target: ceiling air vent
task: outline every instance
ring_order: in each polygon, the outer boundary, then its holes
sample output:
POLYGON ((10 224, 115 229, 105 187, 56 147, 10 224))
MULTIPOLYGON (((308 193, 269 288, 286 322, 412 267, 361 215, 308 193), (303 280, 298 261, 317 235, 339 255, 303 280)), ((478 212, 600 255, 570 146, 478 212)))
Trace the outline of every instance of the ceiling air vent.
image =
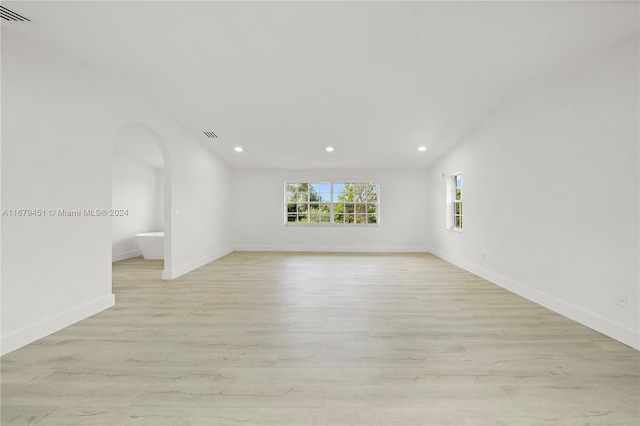
POLYGON ((2 6, 0 6, 0 17, 5 20, 8 21, 30 21, 29 19, 22 16, 2 6))
POLYGON ((204 131, 204 134, 209 138, 218 138, 218 137, 214 132, 210 131, 204 131))

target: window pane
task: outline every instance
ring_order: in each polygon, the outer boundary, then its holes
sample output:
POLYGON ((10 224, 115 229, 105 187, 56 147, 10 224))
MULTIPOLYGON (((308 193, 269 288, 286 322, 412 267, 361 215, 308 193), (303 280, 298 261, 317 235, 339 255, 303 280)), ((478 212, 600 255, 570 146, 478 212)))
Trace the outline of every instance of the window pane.
POLYGON ((354 204, 345 204, 345 212, 348 213, 353 213, 354 211, 354 204))
POLYGON ((366 205, 364 204, 356 204, 355 207, 355 211, 358 213, 366 213, 366 205))
POLYGON ((344 183, 334 183, 333 186, 333 200, 331 201, 337 202, 342 200, 342 196, 344 189, 344 183))
POLYGON ((462 226, 462 220, 461 216, 455 216, 455 227, 457 228, 461 228, 462 226))
POLYGON ((321 205, 320 203, 320 211, 328 214, 330 211, 330 204, 326 203, 322 203, 321 205))
POLYGON ((344 214, 340 213, 334 215, 334 223, 344 223, 344 214))
POLYGON ((296 190, 297 185, 295 184, 287 184, 286 187, 287 195, 289 195, 293 194, 296 190))
POLYGON ((344 213, 345 209, 344 208, 344 204, 334 204, 334 213, 344 213))
POLYGON ((317 203, 313 203, 309 205, 311 210, 317 210, 315 211, 319 210, 319 206, 321 206, 317 203))
POLYGON ((373 192, 372 191, 373 184, 369 183, 361 183, 360 185, 359 183, 359 188, 358 193, 360 197, 360 201, 364 202, 368 200, 369 194, 373 192))
POLYGON ((366 201, 366 194, 364 194, 363 188, 359 187, 355 187, 354 190, 354 194, 353 201, 357 202, 361 202, 366 201))
POLYGON ((353 202, 354 200, 354 185, 350 183, 345 183, 344 185, 344 189, 340 197, 339 196, 339 201, 348 202, 353 202))
POLYGON ((320 184, 316 183, 312 183, 311 185, 310 183, 310 192, 313 192, 318 193, 320 190, 320 184))
POLYGON ((329 202, 331 197, 329 192, 320 192, 319 197, 319 201, 324 201, 329 202))
POLYGON ((462 203, 454 203, 454 210, 455 214, 459 214, 458 215, 462 214, 462 203))
POLYGON ((287 217, 287 222, 291 223, 292 222, 296 222, 297 218, 297 215, 295 214, 288 214, 287 217))
POLYGON ((377 219, 375 215, 372 214, 368 214, 367 217, 367 222, 370 223, 377 223, 377 219))
POLYGON ((320 215, 320 222, 323 223, 330 223, 330 216, 328 212, 322 212, 321 210, 320 215))
POLYGON ((297 210, 297 206, 294 202, 293 204, 287 204, 287 212, 294 212, 294 214, 297 210))
POLYGON ((316 223, 320 222, 320 216, 318 212, 317 211, 315 212, 310 212, 309 215, 309 219, 310 223, 316 223))
POLYGON ((356 214, 356 223, 360 223, 363 224, 367 222, 366 215, 367 214, 356 214))
POLYGON ((377 201, 378 195, 378 191, 377 184, 373 183, 368 184, 367 193, 367 199, 371 201, 377 201))
POLYGON ((459 189, 456 189, 456 200, 461 200, 461 189, 457 188, 459 189))
POLYGON ((344 222, 347 223, 354 223, 354 215, 352 214, 345 214, 344 217, 344 222))
POLYGON ((319 192, 326 193, 330 193, 331 189, 331 187, 330 183, 320 183, 319 192))
POLYGON ((377 205, 373 204, 367 204, 367 212, 371 214, 376 214, 377 212, 377 205))
POLYGON ((306 213, 308 210, 308 205, 306 204, 298 204, 298 213, 306 213))
POLYGON ((461 175, 457 175, 455 176, 456 184, 456 188, 461 188, 461 175))
POLYGON ((306 193, 298 193, 297 196, 297 201, 300 202, 307 202, 308 200, 308 194, 306 193))

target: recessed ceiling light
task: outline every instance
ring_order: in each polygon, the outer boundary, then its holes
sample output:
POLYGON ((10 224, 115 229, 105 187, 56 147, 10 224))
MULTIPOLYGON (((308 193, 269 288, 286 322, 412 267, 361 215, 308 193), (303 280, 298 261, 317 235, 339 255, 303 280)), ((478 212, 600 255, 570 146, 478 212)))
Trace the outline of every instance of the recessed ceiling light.
POLYGON ((329 152, 333 152, 334 150, 334 148, 330 146, 326 148, 326 151, 329 152))
POLYGON ((241 147, 236 147, 234 148, 236 152, 242 152, 243 150, 243 148, 241 147))
POLYGON ((427 148, 424 146, 420 146, 418 149, 418 151, 422 152, 426 151, 427 148))

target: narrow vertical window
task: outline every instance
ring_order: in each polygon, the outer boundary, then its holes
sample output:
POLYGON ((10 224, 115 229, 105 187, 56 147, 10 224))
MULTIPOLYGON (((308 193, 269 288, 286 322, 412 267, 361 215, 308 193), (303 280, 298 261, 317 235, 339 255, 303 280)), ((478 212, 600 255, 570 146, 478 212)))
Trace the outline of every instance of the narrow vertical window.
POLYGON ((448 229, 461 231, 463 229, 462 214, 462 173, 457 173, 450 176, 447 185, 447 227, 448 229))

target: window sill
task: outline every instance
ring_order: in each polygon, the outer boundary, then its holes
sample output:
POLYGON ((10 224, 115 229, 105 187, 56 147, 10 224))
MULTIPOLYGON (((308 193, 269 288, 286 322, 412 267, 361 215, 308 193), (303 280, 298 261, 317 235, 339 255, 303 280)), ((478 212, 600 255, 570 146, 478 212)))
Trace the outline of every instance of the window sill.
POLYGON ((462 228, 446 228, 446 230, 455 232, 460 233, 464 232, 462 228))

